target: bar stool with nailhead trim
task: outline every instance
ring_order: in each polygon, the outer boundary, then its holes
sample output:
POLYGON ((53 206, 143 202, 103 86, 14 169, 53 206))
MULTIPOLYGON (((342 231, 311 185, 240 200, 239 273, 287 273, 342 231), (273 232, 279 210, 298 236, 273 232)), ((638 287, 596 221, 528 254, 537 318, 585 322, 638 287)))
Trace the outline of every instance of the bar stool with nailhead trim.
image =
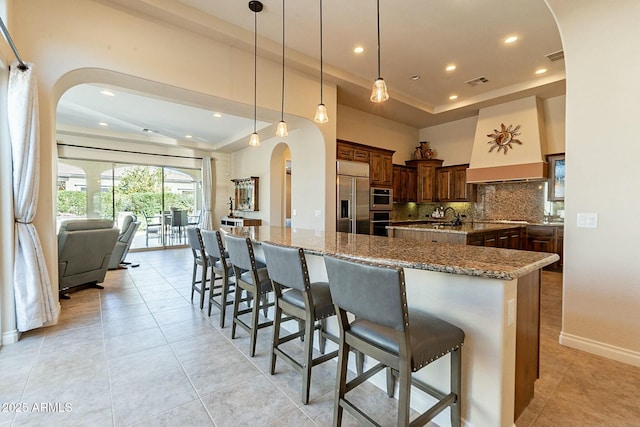
POLYGON ((353 260, 337 256, 325 256, 325 260, 332 298, 335 305, 340 329, 338 371, 333 426, 341 426, 344 408, 364 425, 379 425, 345 395, 380 370, 387 369, 387 393, 393 397, 396 376, 399 381, 399 390, 397 426, 422 426, 443 410, 450 406, 452 427, 461 426, 460 394, 461 390, 461 350, 465 335, 461 329, 445 321, 425 313, 417 313, 407 308, 404 272, 402 268, 353 260), (445 394, 411 375, 418 370, 446 354, 450 354, 450 392, 445 394), (379 363, 347 383, 347 357, 350 349, 355 349, 376 359, 379 363), (409 423, 411 384, 438 399, 437 403, 409 423), (347 313, 355 314, 355 320, 348 320, 347 313))
POLYGON ((191 292, 191 300, 193 303, 194 292, 198 292, 200 295, 200 309, 204 307, 205 293, 209 288, 206 284, 210 281, 207 277, 208 268, 209 268, 208 258, 205 252, 204 246, 199 228, 191 228, 187 230, 188 242, 193 255, 193 268, 191 292), (200 280, 197 280, 197 271, 199 265, 202 268, 200 280))
POLYGON ((259 322, 259 308, 263 308, 265 315, 269 306, 273 306, 274 302, 269 302, 268 294, 273 290, 266 266, 256 261, 251 239, 226 234, 225 239, 230 260, 233 266, 235 279, 235 289, 231 338, 235 339, 236 327, 239 326, 250 334, 250 347, 249 354, 252 358, 255 354, 257 334, 258 330, 273 325, 271 320, 259 322), (246 291, 249 302, 253 300, 253 307, 240 309, 241 295, 242 290, 246 291), (251 313, 251 318, 250 322, 245 322, 240 315, 251 313))

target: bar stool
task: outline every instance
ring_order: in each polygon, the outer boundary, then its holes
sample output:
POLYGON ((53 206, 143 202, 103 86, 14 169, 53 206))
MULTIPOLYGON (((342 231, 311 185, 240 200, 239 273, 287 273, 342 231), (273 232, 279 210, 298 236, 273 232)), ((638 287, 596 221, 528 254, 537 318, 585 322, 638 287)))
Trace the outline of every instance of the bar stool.
POLYGON ((451 414, 451 425, 457 427, 461 425, 460 397, 461 383, 461 350, 464 340, 464 332, 456 326, 430 315, 411 311, 407 307, 404 272, 402 268, 347 259, 337 256, 326 256, 325 260, 332 298, 336 307, 340 327, 338 372, 334 410, 334 426, 342 425, 343 408, 365 425, 379 425, 346 397, 347 393, 381 370, 387 368, 387 393, 393 397, 395 377, 399 378, 399 390, 397 426, 413 426, 424 425, 436 415, 449 406, 451 414), (451 354, 450 392, 446 395, 411 375, 447 353, 451 354), (379 361, 377 365, 347 383, 346 372, 348 351, 354 347, 379 361), (438 403, 409 423, 411 384, 436 398, 438 403), (347 312, 355 314, 355 320, 348 321, 347 312))
POLYGON ((324 355, 327 337, 337 343, 337 337, 331 335, 326 332, 326 318, 335 315, 335 311, 327 282, 311 282, 303 249, 264 242, 262 244, 269 274, 275 294, 275 311, 271 357, 270 373, 274 375, 277 356, 281 357, 297 371, 302 374, 302 402, 306 405, 309 399, 311 372, 312 367, 338 356, 337 350, 324 355), (295 359, 279 346, 299 337, 304 338, 304 353, 302 362, 295 359), (280 337, 280 326, 282 322, 287 320, 297 320, 304 323, 304 329, 297 332, 280 337), (319 330, 319 348, 322 355, 314 359, 313 354, 314 330, 319 330), (283 314, 290 317, 283 318, 283 314))
POLYGON ((209 280, 207 278, 207 274, 209 267, 208 257, 207 257, 199 228, 191 228, 187 230, 188 242, 193 255, 193 268, 191 294, 191 300, 193 303, 194 292, 198 292, 200 295, 200 309, 203 309, 204 305, 205 293, 209 289, 206 285, 209 280), (197 270, 198 266, 202 267, 201 279, 197 281, 197 270))
POLYGON ((259 308, 263 308, 266 316, 267 307, 275 305, 268 302, 268 293, 272 291, 272 287, 266 267, 260 268, 256 262, 251 239, 226 234, 225 238, 229 259, 232 263, 236 282, 234 295, 232 333, 230 337, 235 338, 236 326, 240 326, 250 334, 250 357, 255 356, 256 339, 258 330, 272 325, 273 321, 259 322, 259 308), (249 304, 253 300, 252 307, 240 310, 239 305, 241 298, 241 290, 246 290, 249 304), (251 312, 251 323, 244 322, 239 316, 251 312))
POLYGON ((209 296, 208 316, 211 316, 212 306, 216 306, 220 311, 220 328, 224 327, 225 318, 227 305, 233 305, 233 300, 228 300, 228 295, 234 292, 235 284, 230 280, 233 275, 233 268, 228 259, 228 254, 225 250, 220 231, 201 230, 201 234, 205 249, 209 259, 209 263, 211 267, 211 282, 209 296), (215 280, 221 280, 221 285, 215 285, 215 280))

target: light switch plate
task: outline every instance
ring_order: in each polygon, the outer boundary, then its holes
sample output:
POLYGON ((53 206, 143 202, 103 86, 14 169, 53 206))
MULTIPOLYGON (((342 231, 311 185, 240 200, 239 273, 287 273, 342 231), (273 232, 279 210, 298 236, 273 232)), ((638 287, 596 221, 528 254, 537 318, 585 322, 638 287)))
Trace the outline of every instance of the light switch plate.
POLYGON ((598 213, 577 213, 577 228, 598 228, 598 213))
POLYGON ((315 210, 315 217, 321 217, 321 210, 315 210))

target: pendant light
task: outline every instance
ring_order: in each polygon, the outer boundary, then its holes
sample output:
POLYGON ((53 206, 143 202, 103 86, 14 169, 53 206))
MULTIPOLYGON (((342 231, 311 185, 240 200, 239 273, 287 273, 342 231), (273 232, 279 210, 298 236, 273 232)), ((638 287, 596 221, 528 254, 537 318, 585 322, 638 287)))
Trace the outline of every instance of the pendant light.
POLYGON ((248 5, 250 10, 254 12, 254 131, 251 135, 248 145, 256 147, 260 145, 259 136, 257 132, 257 62, 257 15, 263 8, 263 4, 259 1, 250 1, 248 5))
POLYGON ((276 133, 277 137, 286 137, 288 134, 288 130, 286 122, 284 120, 284 104, 285 82, 285 0, 283 0, 282 3, 282 84, 281 107, 281 119, 277 126, 276 133))
POLYGON ((371 96, 370 98, 371 102, 381 103, 389 99, 389 96, 386 85, 383 78, 381 77, 380 68, 380 9, 379 5, 381 1, 377 0, 377 39, 378 61, 378 76, 373 85, 371 96))
POLYGON ((328 116, 326 107, 323 101, 323 0, 320 0, 320 103, 317 107, 314 119, 314 122, 319 123, 324 123, 328 122, 328 116))

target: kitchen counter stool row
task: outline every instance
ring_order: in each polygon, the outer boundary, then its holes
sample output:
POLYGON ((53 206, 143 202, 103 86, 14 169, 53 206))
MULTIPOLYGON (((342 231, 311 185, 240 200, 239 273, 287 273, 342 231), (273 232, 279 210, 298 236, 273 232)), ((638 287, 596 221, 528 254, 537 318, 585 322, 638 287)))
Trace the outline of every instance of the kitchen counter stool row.
POLYGON ((407 307, 404 273, 403 268, 354 260, 339 256, 325 256, 329 282, 311 282, 303 248, 261 242, 265 260, 257 260, 252 239, 228 234, 220 231, 199 230, 188 229, 188 238, 194 257, 192 285, 192 302, 195 292, 200 293, 200 308, 204 308, 205 292, 210 290, 208 315, 215 304, 221 311, 221 327, 224 327, 225 307, 233 303, 232 340, 238 325, 250 335, 250 356, 254 357, 258 330, 273 325, 270 359, 270 374, 275 374, 276 358, 281 358, 302 374, 302 403, 308 404, 312 367, 338 356, 338 368, 334 412, 334 425, 342 425, 342 415, 344 408, 365 425, 379 425, 348 398, 347 393, 380 371, 387 370, 387 396, 394 397, 396 379, 399 384, 398 425, 424 425, 442 410, 451 407, 451 426, 460 426, 461 347, 464 341, 464 331, 451 324, 427 314, 410 312, 407 307), (451 384, 449 393, 442 393, 410 375, 445 354, 451 354, 451 384), (439 400, 426 412, 409 422, 411 384, 439 400), (299 361, 286 352, 282 345, 297 338, 304 341, 303 361, 299 361), (347 382, 347 361, 350 350, 356 353, 357 377, 347 382), (290 320, 298 320, 298 331, 281 336, 281 323, 290 320), (326 320, 337 314, 339 333, 338 338, 327 331, 326 320), (364 354, 368 355, 380 362, 363 373, 364 354), (259 309, 266 316, 270 306, 274 306, 274 320, 259 322, 259 309), (320 356, 313 358, 314 333, 318 329, 320 356), (325 354, 327 338, 339 345, 337 350, 325 354), (247 323, 239 316, 251 313, 251 320, 247 323), (197 280, 197 268, 202 267, 201 279, 197 280), (268 299, 271 292, 275 295, 273 302, 268 299), (245 308, 240 308, 240 303, 247 303, 245 308), (232 292, 233 302, 227 300, 232 292), (211 278, 206 277, 211 267, 211 278))

